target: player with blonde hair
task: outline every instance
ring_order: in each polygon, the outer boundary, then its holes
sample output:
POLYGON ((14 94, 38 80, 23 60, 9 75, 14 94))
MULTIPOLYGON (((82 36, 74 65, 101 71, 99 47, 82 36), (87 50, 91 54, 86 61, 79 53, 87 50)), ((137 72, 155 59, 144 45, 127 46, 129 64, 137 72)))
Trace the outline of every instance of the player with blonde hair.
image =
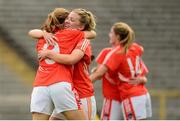
MULTIPOLYGON (((36 75, 32 94, 31 99, 31 108, 32 116, 33 120, 48 120, 52 113, 57 115, 60 113, 64 114, 67 119, 74 120, 87 119, 85 115, 83 110, 81 109, 79 101, 79 97, 73 85, 72 73, 73 69, 73 65, 66 66, 47 58, 39 61, 39 67, 36 75)), ((55 45, 50 45, 46 42, 44 38, 39 39, 36 48, 38 53, 39 51, 47 49, 52 50, 58 53, 70 54, 77 45, 83 48, 84 44, 84 39, 86 35, 90 35, 90 37, 94 36, 93 32, 83 32, 78 30, 72 29, 64 29, 64 22, 67 17, 69 13, 66 9, 62 8, 57 8, 49 14, 44 24, 42 29, 46 31, 54 34, 58 41, 53 44, 55 45)), ((43 36, 43 32, 39 30, 33 30, 29 32, 29 35, 38 38, 43 36)))
POLYGON ((106 73, 110 71, 111 72, 111 76, 114 76, 117 84, 123 112, 125 121, 126 120, 132 120, 145 119, 151 117, 152 113, 151 108, 151 102, 149 94, 144 84, 147 80, 146 75, 148 71, 141 58, 141 57, 143 53, 143 47, 134 42, 135 38, 135 36, 134 32, 130 26, 125 23, 121 22, 116 22, 112 27, 110 33, 110 38, 113 39, 114 43, 115 43, 115 47, 108 53, 100 67, 93 73, 92 73, 90 77, 92 81, 99 79, 106 73), (138 106, 141 105, 140 107, 138 106))
MULTIPOLYGON (((87 118, 92 120, 95 119, 96 111, 96 103, 94 95, 94 91, 92 83, 88 76, 88 70, 91 59, 91 47, 88 39, 82 42, 85 43, 82 49, 78 44, 75 49, 74 49, 70 55, 64 54, 60 54, 51 50, 43 50, 39 53, 39 57, 42 59, 48 58, 53 60, 59 63, 65 64, 67 65, 71 65, 76 64, 74 65, 73 78, 73 85, 77 91, 81 100, 84 110, 85 108, 85 113, 87 118)), ((94 30, 96 25, 94 17, 92 13, 91 12, 84 9, 78 8, 80 9, 76 9, 72 10, 65 21, 65 26, 66 28, 77 29, 83 31, 90 31, 94 30)), ((53 119, 59 118, 59 116, 53 113, 52 116, 55 118, 53 119)))

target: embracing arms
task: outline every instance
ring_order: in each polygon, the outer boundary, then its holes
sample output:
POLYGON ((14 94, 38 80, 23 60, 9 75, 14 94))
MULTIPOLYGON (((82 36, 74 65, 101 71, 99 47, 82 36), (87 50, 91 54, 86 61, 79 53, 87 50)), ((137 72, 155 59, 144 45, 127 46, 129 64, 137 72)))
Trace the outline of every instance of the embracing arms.
MULTIPOLYGON (((92 73, 90 76, 90 78, 92 81, 93 82, 97 81, 95 80, 100 80, 103 75, 108 71, 108 68, 104 65, 102 64, 97 67, 93 68, 92 73)), ((143 84, 147 83, 147 79, 146 76, 137 76, 139 77, 132 78, 127 81, 128 80, 120 80, 126 82, 127 82, 127 83, 136 85, 139 84, 143 84)))
POLYGON ((47 58, 49 58, 59 63, 67 65, 72 65, 76 64, 79 60, 82 60, 80 59, 84 56, 84 52, 83 51, 79 49, 74 49, 76 50, 73 50, 71 54, 60 54, 51 50, 46 50, 40 51, 38 55, 40 59, 41 60, 47 58))

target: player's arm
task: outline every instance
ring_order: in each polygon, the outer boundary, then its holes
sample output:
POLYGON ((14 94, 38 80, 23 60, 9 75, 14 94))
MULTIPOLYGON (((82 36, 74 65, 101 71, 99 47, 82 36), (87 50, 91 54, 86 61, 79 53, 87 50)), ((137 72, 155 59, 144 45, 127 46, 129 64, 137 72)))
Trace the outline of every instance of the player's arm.
MULTIPOLYGON (((147 79, 146 76, 148 72, 148 69, 142 59, 142 57, 140 61, 140 65, 142 72, 141 70, 141 74, 136 77, 132 79, 131 79, 129 83, 134 84, 143 84, 147 83, 147 79)), ((142 48, 141 48, 142 50, 144 49, 142 48)))
MULTIPOLYGON (((53 35, 52 33, 49 33, 45 31, 38 29, 32 29, 34 30, 30 30, 28 33, 29 36, 33 38, 38 39, 44 37, 46 40, 47 38, 47 42, 49 40, 53 41, 52 40, 56 39, 53 35)), ((90 39, 94 39, 96 36, 96 32, 93 30, 89 31, 84 31, 84 34, 85 38, 90 39)))
POLYGON ((99 66, 99 65, 95 67, 94 66, 91 70, 91 73, 95 73, 97 70, 99 66))
POLYGON ((38 29, 32 29, 34 30, 30 30, 28 33, 29 36, 35 39, 44 38, 49 45, 54 45, 56 40, 57 41, 59 40, 51 33, 49 33, 45 31, 38 29))
POLYGON ((113 71, 117 69, 118 67, 116 54, 108 53, 108 54, 106 53, 103 58, 102 53, 100 57, 99 55, 97 59, 98 64, 99 62, 100 64, 96 71, 90 75, 90 78, 93 83, 96 79, 97 80, 101 79, 104 74, 109 70, 113 71))
POLYGON ((108 69, 103 63, 102 65, 98 67, 96 71, 90 75, 90 78, 92 82, 97 81, 95 80, 101 79, 101 78, 108 70, 108 69))
POLYGON ((138 77, 137 80, 139 80, 139 83, 143 84, 147 83, 147 78, 144 76, 140 77, 138 77))
POLYGON ((147 79, 146 76, 139 76, 134 78, 133 78, 128 81, 129 84, 135 84, 135 85, 139 84, 143 84, 147 83, 147 79))
MULTIPOLYGON (((91 71, 91 75, 92 75, 97 72, 98 68, 102 65, 100 64, 96 65, 98 66, 92 68, 91 71)), ((94 83, 98 80, 92 80, 93 84, 94 83)), ((99 80, 100 80, 100 79, 99 78, 99 80)))
MULTIPOLYGON (((134 81, 134 82, 137 82, 137 84, 144 84, 147 83, 147 79, 146 76, 140 76, 135 78, 136 81, 134 81)), ((132 82, 133 82, 133 81, 132 82)))
POLYGON ((96 32, 93 30, 89 31, 84 31, 85 38, 90 39, 94 39, 96 36, 96 32))
POLYGON ((40 51, 38 55, 41 59, 48 58, 49 58, 59 63, 69 65, 73 65, 75 64, 83 58, 84 54, 84 52, 82 50, 78 49, 74 49, 71 54, 60 54, 51 50, 44 50, 40 51))
POLYGON ((29 36, 33 38, 38 39, 43 37, 43 31, 38 29, 32 29, 34 30, 30 30, 28 33, 29 36))

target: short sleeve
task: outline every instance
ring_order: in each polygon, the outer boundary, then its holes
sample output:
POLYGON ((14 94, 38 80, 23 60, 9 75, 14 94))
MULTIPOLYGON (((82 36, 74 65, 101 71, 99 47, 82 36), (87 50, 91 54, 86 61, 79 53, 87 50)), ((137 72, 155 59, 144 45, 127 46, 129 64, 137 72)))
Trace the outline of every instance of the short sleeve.
POLYGON ((140 45, 136 43, 133 43, 133 46, 140 56, 142 56, 144 52, 144 50, 143 46, 140 45))
POLYGON ((88 48, 90 45, 90 40, 86 39, 82 39, 84 40, 79 41, 76 47, 75 48, 75 49, 79 49, 83 51, 85 53, 88 48))
POLYGON ((122 61, 121 62, 122 58, 122 55, 112 51, 113 52, 109 52, 105 58, 105 61, 104 59, 103 64, 107 66, 109 70, 110 69, 111 71, 115 71, 118 70, 119 66, 122 61))
POLYGON ((102 50, 99 54, 96 59, 96 61, 98 64, 102 64, 107 54, 110 52, 111 48, 106 48, 102 50))

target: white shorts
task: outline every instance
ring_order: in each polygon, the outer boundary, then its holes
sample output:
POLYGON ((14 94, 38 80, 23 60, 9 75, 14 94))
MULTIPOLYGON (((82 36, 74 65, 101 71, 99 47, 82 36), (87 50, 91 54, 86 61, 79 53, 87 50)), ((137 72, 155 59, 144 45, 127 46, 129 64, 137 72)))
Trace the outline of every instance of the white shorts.
POLYGON ((84 98, 80 99, 82 104, 82 107, 85 112, 86 115, 89 120, 95 120, 96 114, 96 101, 94 96, 90 96, 92 97, 84 98))
POLYGON ((122 101, 122 108, 125 121, 126 120, 135 120, 146 119, 152 116, 151 100, 150 97, 149 93, 139 96, 136 96, 126 99, 122 101))
POLYGON ((58 114, 65 111, 72 110, 76 110, 80 109, 79 98, 77 94, 75 94, 75 92, 72 88, 71 84, 67 82, 61 82, 48 86, 44 86, 34 87, 32 92, 31 99, 31 112, 36 112, 45 114, 50 115, 51 115, 53 111, 54 114, 58 114))
POLYGON ((101 115, 101 120, 122 120, 123 118, 122 110, 121 106, 121 102, 119 101, 114 100, 110 99, 108 99, 104 98, 104 99, 101 115))
MULTIPOLYGON (((95 98, 96 97, 92 96, 91 97, 80 99, 81 103, 81 106, 83 110, 84 110, 86 115, 89 120, 95 120, 96 114, 96 103, 95 98)), ((52 116, 62 120, 65 120, 66 119, 64 115, 63 114, 59 114, 57 115, 53 113, 52 116)))

